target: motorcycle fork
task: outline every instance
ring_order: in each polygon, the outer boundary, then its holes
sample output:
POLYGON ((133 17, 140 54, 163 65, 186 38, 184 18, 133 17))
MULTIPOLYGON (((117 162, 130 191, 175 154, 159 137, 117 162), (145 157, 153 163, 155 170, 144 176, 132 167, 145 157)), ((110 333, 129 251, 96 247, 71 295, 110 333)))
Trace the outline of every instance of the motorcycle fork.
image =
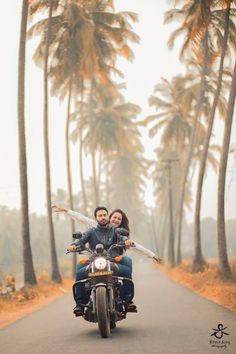
POLYGON ((115 307, 114 292, 112 285, 109 285, 107 286, 108 300, 110 313, 114 313, 115 311, 115 307))
POLYGON ((95 314, 96 314, 96 287, 93 287, 91 291, 92 307, 92 313, 95 314))

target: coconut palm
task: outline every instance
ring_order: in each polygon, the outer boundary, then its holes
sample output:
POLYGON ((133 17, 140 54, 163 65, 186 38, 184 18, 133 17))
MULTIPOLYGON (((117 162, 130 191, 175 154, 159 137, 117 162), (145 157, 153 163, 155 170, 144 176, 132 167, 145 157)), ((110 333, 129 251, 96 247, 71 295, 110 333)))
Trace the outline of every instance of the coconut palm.
POLYGON ((190 114, 191 108, 188 102, 193 102, 194 98, 194 90, 192 93, 192 97, 189 97, 190 87, 188 82, 192 81, 193 86, 195 83, 193 76, 189 77, 184 77, 178 76, 173 78, 172 82, 169 82, 166 78, 161 78, 161 83, 156 85, 154 89, 155 95, 152 95, 149 99, 149 104, 160 112, 149 116, 141 122, 145 126, 150 123, 154 123, 150 129, 148 134, 153 138, 161 130, 161 145, 168 147, 170 147, 174 145, 177 151, 181 152, 186 143, 189 139, 191 128, 190 122, 191 118, 190 114), (188 97, 185 95, 188 94, 188 97))
POLYGON ((44 62, 43 66, 44 76, 44 143, 45 165, 46 189, 46 200, 48 221, 49 233, 51 256, 51 268, 52 270, 51 279, 55 282, 61 283, 62 279, 60 274, 57 255, 56 249, 55 236, 53 221, 52 217, 51 200, 51 177, 49 145, 48 122, 48 64, 49 50, 51 39, 51 24, 53 11, 58 7, 59 1, 52 0, 48 1, 36 1, 32 2, 30 8, 31 12, 31 16, 38 12, 43 10, 48 9, 48 19, 47 28, 46 32, 44 36, 44 40, 45 46, 43 56, 44 54, 44 62))
MULTIPOLYGON (((221 11, 219 14, 220 16, 223 11, 225 16, 224 21, 222 26, 224 29, 224 34, 223 36, 221 54, 219 68, 219 74, 217 83, 217 87, 208 120, 207 121, 207 130, 205 138, 204 145, 200 165, 198 178, 196 195, 195 214, 195 226, 194 230, 196 242, 199 244, 200 236, 200 220, 201 202, 203 183, 206 165, 207 156, 214 122, 215 114, 220 95, 222 84, 224 61, 226 55, 227 45, 229 34, 231 1, 226 1, 226 9, 221 11)), ((197 251, 195 262, 198 263, 197 258, 198 253, 197 251)), ((223 107, 220 106, 222 113, 226 110, 222 110, 223 107)))
MULTIPOLYGON (((192 52, 194 56, 201 65, 200 86, 195 108, 195 116, 193 122, 188 155, 186 161, 181 190, 179 224, 179 228, 178 233, 181 234, 182 224, 182 216, 185 187, 189 173, 190 165, 196 141, 196 133, 198 124, 203 112, 202 110, 203 104, 205 100, 205 96, 207 81, 206 77, 209 70, 209 65, 215 60, 215 54, 212 48, 212 39, 210 35, 211 6, 213 1, 210 0, 202 2, 190 1, 183 5, 182 10, 171 10, 166 15, 166 21, 170 21, 174 19, 176 15, 183 17, 183 23, 172 35, 168 44, 172 46, 177 36, 181 34, 185 35, 184 42, 179 56, 182 58, 188 53, 188 54, 192 52)), ((194 263, 194 271, 198 271, 204 269, 204 263, 201 252, 201 248, 199 248, 197 260, 194 263)))
MULTIPOLYGON (((161 144, 167 151, 167 152, 174 148, 180 154, 183 165, 184 150, 185 151, 191 135, 192 106, 196 101, 199 83, 196 79, 196 75, 190 72, 185 76, 177 76, 170 82, 162 77, 162 83, 156 86, 154 92, 159 94, 157 95, 152 95, 149 100, 150 105, 152 105, 160 112, 146 118, 143 122, 144 126, 148 123, 155 122, 149 132, 151 137, 155 136, 160 130, 161 134, 161 144)), ((179 232, 178 237, 178 250, 180 250, 181 236, 179 232)), ((173 249, 174 240, 169 243, 173 249)), ((178 189, 182 189, 180 185, 178 189)), ((173 256, 172 258, 172 265, 173 263, 173 256)))
MULTIPOLYGON (((175 226, 176 222, 175 220, 178 213, 178 207, 179 191, 182 172, 183 164, 183 153, 178 154, 176 150, 174 151, 170 148, 163 146, 163 148, 156 149, 157 158, 153 161, 153 165, 154 169, 152 175, 154 186, 154 191, 157 205, 161 211, 166 210, 166 213, 169 218, 169 224, 168 222, 169 230, 168 253, 168 258, 172 266, 175 264, 174 248, 174 244, 175 226), (168 176, 168 172, 171 172, 171 176, 168 176), (168 164, 171 165, 167 170, 168 164)), ((190 208, 191 194, 189 184, 185 187, 187 189, 185 198, 184 209, 190 208)), ((178 242, 178 247, 180 247, 180 242, 178 242)), ((161 244, 163 245, 163 240, 161 244)))
MULTIPOLYGON (((185 33, 185 40, 180 55, 182 59, 191 50, 202 64, 201 87, 198 102, 196 108, 196 112, 189 152, 189 156, 187 160, 183 184, 184 185, 188 175, 189 165, 193 151, 195 139, 196 141, 195 129, 201 116, 201 111, 200 109, 204 100, 206 89, 206 76, 209 69, 214 63, 216 59, 220 49, 215 47, 215 42, 222 47, 221 52, 224 51, 225 41, 222 41, 222 36, 219 25, 222 24, 222 12, 219 6, 223 4, 224 5, 230 3, 226 1, 216 2, 210 0, 202 2, 190 1, 186 2, 180 10, 175 9, 168 12, 166 16, 166 22, 172 21, 175 18, 183 17, 183 23, 180 28, 175 31, 171 37, 169 44, 172 46, 176 37, 180 34, 185 33)), ((197 271, 202 270, 204 266, 204 262, 202 257, 200 243, 199 213, 200 203, 198 199, 198 206, 195 215, 196 222, 195 241, 195 247, 197 252, 195 254, 193 271, 197 271), (196 247, 197 243, 200 247, 196 247)), ((229 37, 233 42, 233 33, 229 31, 229 37)), ((179 232, 181 232, 181 214, 180 216, 179 232)), ((184 186, 182 189, 182 199, 183 201, 184 190, 184 186)), ((231 21, 233 30, 234 31, 234 25, 231 21)), ((225 28, 226 21, 222 27, 225 28)), ((227 35, 227 31, 223 32, 227 35)))
MULTIPOLYGON (((129 149, 130 143, 129 137, 134 129, 134 121, 140 110, 138 106, 130 103, 126 103, 114 85, 99 85, 97 88, 97 94, 93 98, 93 109, 92 122, 91 118, 89 105, 83 104, 83 116, 81 120, 81 108, 78 109, 72 116, 76 123, 75 129, 72 134, 73 141, 77 141, 80 136, 80 133, 83 129, 83 144, 88 151, 99 151, 102 157, 101 164, 105 165, 108 169, 110 158, 110 156, 124 148, 129 149), (90 129, 91 122, 93 129, 90 129)), ((82 106, 81 102, 79 106, 82 106)))
POLYGON ((18 124, 19 146, 19 160, 20 178, 21 200, 22 222, 22 230, 23 256, 24 278, 24 285, 34 285, 37 283, 34 269, 33 262, 30 239, 29 221, 28 198, 28 189, 27 166, 26 148, 25 133, 25 109, 24 102, 25 98, 24 94, 25 80, 25 56, 26 34, 27 27, 28 7, 28 0, 23 0, 22 5, 21 23, 20 40, 19 52, 18 65, 18 124))
POLYGON ((221 273, 224 277, 230 276, 231 272, 230 266, 228 261, 226 241, 225 222, 224 197, 225 199, 225 181, 227 165, 229 150, 230 139, 233 117, 235 103, 236 91, 236 63, 235 63, 230 92, 225 121, 224 134, 223 140, 222 149, 220 160, 219 174, 218 183, 218 193, 217 216, 217 238, 218 242, 219 262, 219 269, 221 273))
MULTIPOLYGON (((59 88, 59 92, 63 91, 63 85, 67 78, 70 71, 72 76, 70 89, 73 93, 78 90, 78 85, 75 83, 80 81, 79 75, 85 80, 90 81, 89 105, 91 117, 93 115, 92 108, 92 98, 94 93, 96 80, 104 82, 109 81, 109 76, 111 71, 118 72, 114 66, 114 63, 117 53, 126 57, 130 58, 132 53, 127 44, 127 40, 137 41, 138 37, 131 30, 126 28, 127 26, 126 16, 135 17, 125 13, 117 14, 107 13, 103 11, 104 7, 98 9, 82 8, 74 3, 69 7, 64 15, 64 22, 69 30, 69 40, 71 43, 65 57, 64 48, 69 45, 62 38, 56 51, 58 59, 55 66, 51 71, 53 82, 54 80, 53 88, 59 88), (61 70, 65 71, 65 80, 61 75, 61 70), (121 24, 114 28, 113 24, 121 24), (58 61, 62 63, 58 66, 58 61), (83 29, 83 37, 81 34, 83 29), (120 34, 123 33, 123 38, 120 34)), ((94 185, 96 200, 98 201, 95 161, 95 152, 91 151, 93 166, 94 185)), ((68 108, 67 122, 67 128, 69 124, 69 109, 68 108)), ((72 97, 70 92, 67 97, 72 97)), ((90 127, 92 130, 92 124, 90 121, 90 127)), ((69 108, 71 104, 67 103, 69 108)))

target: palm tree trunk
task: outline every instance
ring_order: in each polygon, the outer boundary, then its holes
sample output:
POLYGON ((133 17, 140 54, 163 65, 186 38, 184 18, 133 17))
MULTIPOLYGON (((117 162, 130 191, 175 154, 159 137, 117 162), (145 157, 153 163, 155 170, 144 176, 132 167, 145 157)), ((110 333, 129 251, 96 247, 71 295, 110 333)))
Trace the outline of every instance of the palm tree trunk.
POLYGON ((83 166, 83 143, 82 136, 82 132, 80 129, 80 148, 79 153, 80 171, 80 175, 81 187, 83 199, 83 209, 84 213, 87 217, 88 214, 87 209, 87 197, 85 187, 84 177, 83 166))
POLYGON ((221 88, 223 72, 225 54, 226 54, 228 35, 229 29, 230 4, 229 3, 226 10, 225 19, 225 27, 221 57, 220 63, 218 80, 217 84, 217 88, 209 118, 208 125, 201 158, 197 185, 196 196, 195 212, 194 237, 196 241, 196 246, 198 250, 198 254, 201 242, 200 217, 202 193, 204 176, 205 172, 207 158, 210 141, 214 119, 221 88))
POLYGON ((98 168, 98 172, 97 185, 99 186, 101 182, 102 165, 102 152, 103 151, 99 150, 99 155, 98 168))
POLYGON ((152 207, 151 209, 151 223, 153 239, 153 243, 154 249, 156 254, 158 254, 159 247, 158 242, 158 237, 156 225, 155 220, 154 211, 152 207))
POLYGON ((175 264, 174 245, 174 236, 173 217, 173 210, 172 191, 172 184, 171 167, 171 163, 169 159, 168 161, 168 168, 167 166, 168 172, 168 187, 169 207, 169 233, 168 252, 168 259, 172 268, 175 264))
POLYGON ((106 195, 106 199, 107 201, 110 200, 110 191, 109 176, 109 161, 107 158, 105 169, 106 167, 105 183, 106 195))
POLYGON ((21 203, 22 223, 22 227, 21 231, 22 235, 23 253, 24 282, 24 286, 31 285, 36 285, 37 282, 34 269, 33 262, 30 240, 29 220, 28 199, 28 189, 27 166, 26 148, 25 131, 25 91, 24 93, 25 85, 25 54, 26 36, 28 12, 28 0, 23 0, 22 6, 20 39, 18 63, 18 131, 19 153, 20 186, 21 194, 21 203))
MULTIPOLYGON (((175 242, 176 256, 176 262, 175 264, 176 266, 182 263, 181 243, 180 241, 179 243, 177 238, 175 238, 175 242)), ((174 222, 174 230, 176 230, 178 226, 179 214, 179 206, 175 201, 175 205, 174 222)), ((177 196, 177 193, 176 194, 177 196)))
MULTIPOLYGON (((201 114, 201 109, 204 95, 205 87, 205 74, 207 66, 207 35, 206 33, 203 43, 203 64, 201 78, 201 83, 198 101, 197 102, 195 112, 195 116, 193 124, 188 153, 184 171, 182 184, 180 196, 180 200, 178 233, 178 243, 181 243, 182 223, 185 194, 185 188, 187 181, 193 153, 195 145, 197 128, 199 119, 201 114)), ((203 266, 204 262, 203 261, 201 249, 201 245, 194 240, 195 244, 194 253, 195 253, 194 260, 194 271, 198 271, 203 270, 203 266)))
POLYGON ((95 204, 98 205, 99 203, 98 189, 97 180, 96 163, 96 157, 94 149, 92 152, 92 162, 93 178, 94 189, 95 199, 95 204))
MULTIPOLYGON (((96 165, 96 157, 95 153, 94 148, 95 147, 91 146, 92 168, 93 174, 94 197, 95 199, 95 205, 98 205, 99 203, 99 197, 97 180, 96 165)), ((94 128, 92 126, 92 104, 93 86, 93 79, 91 80, 90 95, 89 103, 90 119, 90 129, 94 128)), ((93 145, 92 142, 91 145, 93 145)))
POLYGON ((159 254, 162 258, 164 256, 166 244, 167 225, 168 209, 168 204, 165 204, 160 210, 161 215, 160 216, 160 220, 158 228, 159 241, 159 245, 158 256, 159 254))
POLYGON ((167 230, 169 225, 168 224, 168 214, 166 213, 163 217, 163 221, 161 230, 160 234, 161 236, 160 249, 160 253, 161 257, 164 257, 167 244, 167 239, 166 234, 167 236, 167 230))
POLYGON ((81 75, 81 97, 80 114, 81 126, 79 132, 80 145, 79 150, 79 156, 80 174, 80 178, 81 188, 83 200, 83 211, 86 216, 88 215, 87 208, 88 203, 87 202, 87 197, 86 192, 84 179, 83 164, 83 124, 82 126, 83 118, 83 108, 84 92, 83 79, 81 75))
POLYGON ((54 229, 52 217, 51 200, 51 187, 50 164, 49 142, 48 127, 48 59, 50 42, 51 32, 52 3, 52 0, 50 0, 49 4, 49 8, 48 27, 46 35, 46 45, 44 65, 44 145, 46 177, 46 193, 47 213, 49 230, 50 240, 51 259, 52 273, 51 278, 54 282, 61 283, 62 280, 59 269, 56 249, 54 229))
MULTIPOLYGON (((72 211, 74 208, 73 202, 72 183, 71 169, 70 156, 70 137, 69 135, 70 117, 71 97, 72 95, 72 76, 71 76, 69 84, 68 93, 67 111, 66 128, 65 132, 66 148, 66 156, 67 176, 68 189, 69 199, 69 207, 72 211)), ((75 276, 76 268, 76 253, 73 254, 72 267, 72 275, 75 276)), ((71 217, 70 221, 71 229, 71 234, 75 233, 75 223, 73 219, 71 217)))
POLYGON ((218 253, 219 255, 219 269, 221 273, 224 277, 228 277, 231 275, 231 271, 228 259, 226 239, 225 222, 225 183, 227 166, 229 149, 230 139, 233 117, 235 103, 236 91, 236 61, 233 74, 226 116, 225 122, 223 143, 220 161, 218 183, 217 222, 218 253))

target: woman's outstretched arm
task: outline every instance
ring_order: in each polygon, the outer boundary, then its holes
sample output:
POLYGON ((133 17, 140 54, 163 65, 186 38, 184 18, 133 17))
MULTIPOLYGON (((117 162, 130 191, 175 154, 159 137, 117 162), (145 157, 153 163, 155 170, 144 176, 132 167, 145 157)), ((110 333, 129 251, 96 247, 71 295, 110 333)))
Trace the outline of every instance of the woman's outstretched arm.
POLYGON ((162 258, 156 255, 155 253, 141 245, 135 241, 133 241, 129 240, 133 243, 130 246, 130 250, 133 250, 141 254, 150 258, 153 258, 157 263, 161 263, 163 262, 162 258))
POLYGON ((81 223, 88 229, 96 226, 97 225, 96 221, 80 213, 69 209, 65 207, 60 206, 56 204, 54 204, 50 207, 56 212, 65 212, 73 219, 81 223))

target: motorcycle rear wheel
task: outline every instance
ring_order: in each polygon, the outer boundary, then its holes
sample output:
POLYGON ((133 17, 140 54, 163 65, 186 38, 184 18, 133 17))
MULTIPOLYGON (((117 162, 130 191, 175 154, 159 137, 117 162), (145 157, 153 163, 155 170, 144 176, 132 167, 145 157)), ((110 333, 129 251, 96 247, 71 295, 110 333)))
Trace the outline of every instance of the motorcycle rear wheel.
POLYGON ((106 288, 102 286, 96 289, 96 308, 98 324, 99 329, 101 337, 106 338, 110 336, 110 318, 107 303, 106 288))

